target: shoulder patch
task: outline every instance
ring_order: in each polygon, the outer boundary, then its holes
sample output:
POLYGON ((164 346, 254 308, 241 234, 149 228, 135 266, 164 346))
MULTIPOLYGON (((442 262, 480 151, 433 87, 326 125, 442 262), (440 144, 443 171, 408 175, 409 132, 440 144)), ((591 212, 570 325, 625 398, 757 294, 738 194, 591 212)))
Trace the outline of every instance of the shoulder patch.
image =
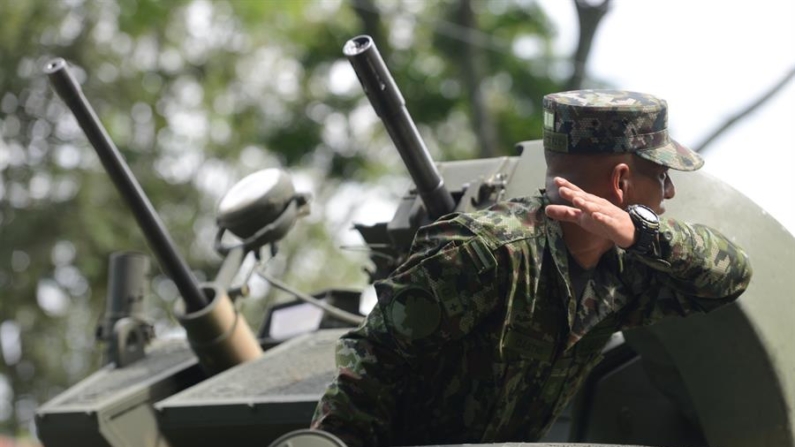
POLYGON ((441 310, 439 304, 427 290, 415 287, 410 287, 398 293, 388 306, 387 316, 394 330, 400 334, 412 340, 422 339, 432 334, 439 327, 441 320, 441 310))
POLYGON ((476 268, 477 273, 481 274, 490 270, 496 266, 497 262, 492 252, 486 244, 479 238, 475 238, 463 246, 465 251, 468 255, 472 263, 476 268))

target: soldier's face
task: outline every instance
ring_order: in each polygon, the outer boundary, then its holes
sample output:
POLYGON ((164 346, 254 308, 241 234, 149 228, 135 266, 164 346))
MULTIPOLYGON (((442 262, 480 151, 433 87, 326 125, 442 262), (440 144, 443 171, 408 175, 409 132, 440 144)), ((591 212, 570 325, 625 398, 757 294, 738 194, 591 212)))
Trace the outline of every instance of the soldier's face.
POLYGON ((668 168, 636 156, 634 162, 634 169, 632 177, 632 185, 631 194, 628 200, 630 204, 642 204, 647 206, 653 210, 658 214, 663 214, 665 211, 664 200, 673 198, 675 194, 675 187, 668 174, 668 168))

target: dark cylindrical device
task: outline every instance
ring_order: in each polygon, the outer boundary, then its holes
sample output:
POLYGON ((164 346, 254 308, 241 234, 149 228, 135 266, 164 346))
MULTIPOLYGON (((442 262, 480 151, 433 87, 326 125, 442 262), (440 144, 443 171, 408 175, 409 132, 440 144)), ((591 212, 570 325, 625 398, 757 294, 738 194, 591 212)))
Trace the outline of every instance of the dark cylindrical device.
POLYGON ((135 177, 112 141, 85 97, 79 85, 69 71, 65 59, 57 58, 48 63, 45 70, 54 89, 71 110, 80 126, 97 153, 105 169, 121 195, 126 201, 166 274, 173 280, 185 302, 188 311, 197 311, 206 306, 207 300, 200 290, 197 282, 187 265, 178 253, 171 238, 135 177))
POLYGON ((420 196, 430 217, 435 219, 454 210, 455 202, 446 187, 406 107, 404 99, 370 36, 362 35, 349 40, 344 46, 343 51, 353 67, 372 105, 384 124, 390 136, 398 150, 416 186, 420 196))
POLYGON ((142 253, 136 252, 116 252, 111 255, 109 264, 108 287, 103 333, 110 333, 114 325, 119 319, 127 317, 145 318, 143 301, 146 295, 150 265, 149 257, 142 253))
POLYGON ((97 333, 99 339, 106 343, 105 363, 113 363, 120 367, 124 366, 143 357, 144 348, 151 338, 153 330, 147 321, 144 308, 144 300, 147 294, 150 259, 145 254, 137 252, 114 252, 110 257, 105 315, 97 333))

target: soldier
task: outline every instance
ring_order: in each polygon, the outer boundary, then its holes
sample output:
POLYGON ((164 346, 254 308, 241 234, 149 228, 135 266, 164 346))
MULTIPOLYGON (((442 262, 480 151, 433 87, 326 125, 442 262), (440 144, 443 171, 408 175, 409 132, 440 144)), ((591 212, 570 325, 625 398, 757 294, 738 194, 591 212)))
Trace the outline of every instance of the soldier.
POLYGON ((647 94, 608 90, 581 90, 547 95, 544 99, 544 146, 547 165, 546 189, 538 195, 500 203, 485 211, 448 215, 418 231, 409 258, 385 280, 375 284, 379 302, 362 326, 342 337, 337 348, 338 374, 317 407, 312 427, 333 433, 352 446, 368 446, 533 441, 542 437, 589 372, 600 361, 602 349, 613 332, 653 323, 665 317, 707 312, 736 299, 748 286, 752 271, 744 251, 712 228, 661 217, 665 201, 676 194, 667 170, 694 171, 704 164, 699 156, 667 136, 667 102, 647 94))

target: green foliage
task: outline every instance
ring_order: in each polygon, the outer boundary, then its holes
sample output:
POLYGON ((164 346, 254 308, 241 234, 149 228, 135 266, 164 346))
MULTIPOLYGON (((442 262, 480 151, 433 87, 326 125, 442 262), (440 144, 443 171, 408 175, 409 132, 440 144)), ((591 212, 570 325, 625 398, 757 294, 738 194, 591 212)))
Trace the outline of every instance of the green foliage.
MULTIPOLYGON (((116 250, 148 251, 145 239, 68 110, 51 90, 40 69, 54 56, 67 58, 88 97, 172 235, 177 246, 200 277, 212 278, 221 260, 211 251, 216 203, 233 182, 254 171, 279 165, 297 173, 314 195, 313 214, 298 224, 281 246, 281 270, 289 282, 302 290, 365 285, 363 253, 340 253, 338 239, 354 213, 333 209, 337 190, 348 183, 377 183, 383 175, 406 176, 397 154, 371 110, 340 51, 346 40, 369 29, 382 29, 385 37, 377 42, 435 156, 444 159, 479 156, 472 121, 473 106, 461 79, 462 29, 450 15, 459 2, 383 2, 384 9, 364 9, 370 2, 297 1, 117 0, 102 1, 0 0, 4 23, 0 30, 0 285, 0 314, 4 351, 0 366, 0 432, 19 433, 28 429, 32 416, 29 403, 40 404, 97 368, 99 358, 92 334, 104 308, 108 256, 116 250), (19 330, 19 341, 10 340, 14 330, 19 330)), ((512 154, 513 142, 540 137, 540 101, 543 94, 559 89, 562 81, 551 76, 550 25, 536 5, 506 0, 498 12, 487 9, 488 2, 474 2, 481 38, 473 45, 482 58, 480 86, 487 100, 484 106, 495 122, 501 154, 512 154), (518 58, 512 49, 517 38, 528 37, 540 47, 534 58, 518 58)), ((172 301, 156 277, 149 306, 160 316, 172 301)), ((406 183, 392 181, 391 195, 397 197, 406 183)), ((246 312, 255 327, 260 316, 246 312)), ((254 309, 263 296, 250 298, 254 309)))

